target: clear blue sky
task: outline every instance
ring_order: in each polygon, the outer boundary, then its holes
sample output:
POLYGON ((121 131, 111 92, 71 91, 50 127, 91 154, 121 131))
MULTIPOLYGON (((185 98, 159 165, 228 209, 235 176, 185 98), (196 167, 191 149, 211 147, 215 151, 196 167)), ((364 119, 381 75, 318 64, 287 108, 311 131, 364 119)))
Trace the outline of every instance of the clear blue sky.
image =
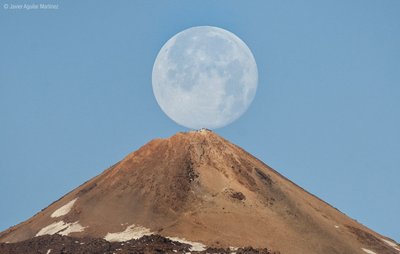
POLYGON ((160 110, 152 93, 151 74, 153 63, 160 48, 174 34, 189 27, 203 25, 217 26, 231 31, 244 40, 251 49, 257 61, 259 73, 258 93, 248 112, 236 122, 215 132, 241 146, 298 184, 362 223, 383 234, 400 241, 400 186, 400 0, 372 1, 360 0, 346 1, 127 1, 58 1, 59 10, 4 10, 3 4, 28 3, 30 1, 0 0, 0 192, 2 196, 0 204, 0 231, 25 220, 61 196, 102 171, 153 138, 167 137, 185 129, 172 121, 160 110))

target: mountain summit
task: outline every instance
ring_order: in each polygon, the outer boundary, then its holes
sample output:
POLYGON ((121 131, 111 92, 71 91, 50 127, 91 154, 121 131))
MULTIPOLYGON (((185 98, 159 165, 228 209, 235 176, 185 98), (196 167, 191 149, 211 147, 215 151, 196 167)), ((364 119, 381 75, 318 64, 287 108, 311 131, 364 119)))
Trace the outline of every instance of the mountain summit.
POLYGON ((78 237, 103 238, 108 241, 124 241, 154 234, 190 244, 196 250, 212 247, 221 248, 251 246, 257 248, 267 247, 285 254, 313 253, 326 254, 334 253, 349 254, 361 253, 392 254, 400 253, 398 245, 391 240, 363 226, 315 196, 309 193, 242 149, 210 131, 204 130, 180 133, 166 139, 156 139, 148 143, 99 175, 64 196, 28 220, 5 231, 0 234, 0 242, 17 242, 40 236, 56 234, 66 236, 78 237))

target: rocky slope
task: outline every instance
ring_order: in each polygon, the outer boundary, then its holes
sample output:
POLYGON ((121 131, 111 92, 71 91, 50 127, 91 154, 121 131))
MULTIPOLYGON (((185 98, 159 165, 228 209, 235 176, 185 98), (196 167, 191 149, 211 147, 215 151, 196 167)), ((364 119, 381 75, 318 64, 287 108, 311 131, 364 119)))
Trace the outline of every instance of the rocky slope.
POLYGON ((120 242, 109 242, 100 238, 74 238, 55 234, 36 237, 31 239, 15 243, 0 243, 0 253, 5 254, 13 254, 17 253, 30 254, 64 254, 68 253, 75 254, 136 254, 158 253, 181 254, 193 253, 204 254, 208 253, 231 254, 280 254, 276 252, 272 252, 266 248, 256 249, 249 247, 233 249, 231 248, 208 248, 202 251, 193 251, 190 245, 171 240, 158 235, 144 236, 139 239, 120 242))

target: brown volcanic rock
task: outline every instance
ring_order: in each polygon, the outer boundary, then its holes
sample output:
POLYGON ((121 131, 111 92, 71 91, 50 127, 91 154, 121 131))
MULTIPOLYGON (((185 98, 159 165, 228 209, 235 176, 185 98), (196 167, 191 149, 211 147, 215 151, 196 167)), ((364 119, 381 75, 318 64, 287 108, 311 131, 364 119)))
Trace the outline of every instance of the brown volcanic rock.
POLYGON ((150 142, 101 174, 66 195, 30 219, 1 233, 0 242, 16 242, 31 238, 38 234, 61 234, 77 237, 103 238, 108 235, 109 240, 114 238, 107 233, 126 232, 118 237, 135 234, 157 234, 199 242, 210 247, 219 248, 251 246, 257 248, 267 247, 285 253, 326 253, 366 253, 362 248, 381 254, 398 254, 397 250, 383 241, 384 237, 358 223, 293 183, 242 149, 207 130, 179 133, 167 139, 157 139, 150 142))

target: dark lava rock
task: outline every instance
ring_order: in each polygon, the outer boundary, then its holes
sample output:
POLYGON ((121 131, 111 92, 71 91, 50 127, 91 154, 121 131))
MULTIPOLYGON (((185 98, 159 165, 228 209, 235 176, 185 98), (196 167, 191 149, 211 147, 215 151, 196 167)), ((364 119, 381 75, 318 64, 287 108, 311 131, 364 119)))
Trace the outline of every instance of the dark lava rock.
POLYGON ((237 199, 241 201, 246 199, 245 195, 243 193, 239 192, 235 192, 231 194, 231 197, 237 199))
MULTIPOLYGON (((136 240, 131 240, 123 242, 109 242, 100 238, 76 238, 58 235, 44 235, 20 242, 14 243, 0 243, 0 254, 136 254, 167 253, 172 254, 179 253, 219 253, 223 254, 228 253, 234 253, 230 250, 221 248, 209 248, 205 251, 198 252, 190 251, 190 245, 174 241, 158 235, 144 236, 136 240)), ((241 248, 234 252, 238 254, 279 254, 265 249, 256 249, 249 247, 241 248)))

